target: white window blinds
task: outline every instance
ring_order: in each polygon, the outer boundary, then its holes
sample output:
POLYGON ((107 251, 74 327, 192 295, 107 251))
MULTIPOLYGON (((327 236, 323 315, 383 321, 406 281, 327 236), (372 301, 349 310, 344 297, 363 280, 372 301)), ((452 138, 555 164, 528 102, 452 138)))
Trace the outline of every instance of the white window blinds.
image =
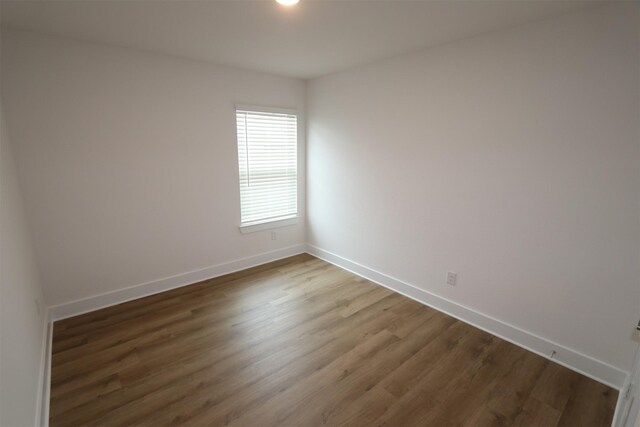
POLYGON ((297 115, 290 113, 262 112, 242 109, 238 107, 236 111, 241 210, 241 225, 273 221, 297 215, 297 115))

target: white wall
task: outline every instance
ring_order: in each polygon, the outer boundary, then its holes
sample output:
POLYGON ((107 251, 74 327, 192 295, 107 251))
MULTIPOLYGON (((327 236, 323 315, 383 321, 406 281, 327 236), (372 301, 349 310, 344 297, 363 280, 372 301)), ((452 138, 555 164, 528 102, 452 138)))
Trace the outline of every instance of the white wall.
POLYGON ((32 246, 31 237, 24 215, 22 196, 20 190, 9 137, 2 110, 0 110, 0 287, 0 425, 14 427, 39 425, 39 411, 43 376, 46 327, 46 309, 40 284, 40 278, 32 246))
MULTIPOLYGON (((227 68, 154 54, 15 31, 4 32, 2 82, 7 121, 15 139, 20 141, 16 155, 24 188, 27 212, 32 224, 48 302, 56 305, 298 244, 305 243, 304 223, 277 230, 277 240, 272 241, 268 230, 244 235, 238 229, 240 216, 234 107, 235 103, 293 108, 300 110, 300 175, 304 178, 304 126, 305 86, 304 81, 227 68)), ((304 215, 304 182, 302 178, 299 204, 304 215)))
POLYGON ((638 16, 637 5, 629 3, 608 6, 480 36, 313 80, 308 87, 307 207, 309 243, 627 371, 633 355, 632 329, 638 319, 640 299, 640 188, 638 16), (446 271, 458 272, 458 286, 446 286, 446 271))

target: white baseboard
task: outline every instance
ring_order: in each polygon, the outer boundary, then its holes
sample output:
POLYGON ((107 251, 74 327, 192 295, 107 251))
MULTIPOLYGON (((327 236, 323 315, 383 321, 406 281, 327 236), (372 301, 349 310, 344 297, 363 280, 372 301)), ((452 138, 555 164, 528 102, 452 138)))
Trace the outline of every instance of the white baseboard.
POLYGON ((173 289, 249 268, 305 252, 305 244, 300 244, 232 261, 176 275, 114 291, 50 307, 51 319, 55 321, 104 308, 110 306, 173 289))
POLYGON ((47 319, 47 332, 46 336, 47 338, 46 347, 45 370, 45 374, 43 380, 43 399, 41 403, 42 410, 40 416, 41 423, 39 424, 43 427, 49 427, 49 421, 50 398, 51 382, 51 374, 52 352, 53 328, 53 324, 48 314, 47 319))
POLYGON ((557 363, 621 391, 627 377, 628 373, 613 366, 509 324, 429 292, 328 251, 308 244, 307 249, 308 253, 372 281, 387 288, 431 307, 503 339, 549 359, 552 352, 556 352, 552 360, 557 363))
POLYGON ((39 384, 36 402, 36 407, 35 426, 48 427, 50 391, 51 367, 53 324, 50 319, 50 311, 48 308, 44 314, 42 337, 42 342, 39 378, 39 384))

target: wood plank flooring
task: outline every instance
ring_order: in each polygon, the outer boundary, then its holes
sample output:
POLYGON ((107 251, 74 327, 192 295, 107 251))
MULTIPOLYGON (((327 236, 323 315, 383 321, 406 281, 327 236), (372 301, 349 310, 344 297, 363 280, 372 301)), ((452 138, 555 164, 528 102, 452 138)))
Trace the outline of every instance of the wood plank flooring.
POLYGON ((610 426, 617 397, 617 391, 459 321, 313 257, 305 254, 61 321, 54 324, 50 421, 51 426, 151 426, 174 425, 203 426, 436 426, 455 425, 478 426, 503 425, 534 426, 610 426))

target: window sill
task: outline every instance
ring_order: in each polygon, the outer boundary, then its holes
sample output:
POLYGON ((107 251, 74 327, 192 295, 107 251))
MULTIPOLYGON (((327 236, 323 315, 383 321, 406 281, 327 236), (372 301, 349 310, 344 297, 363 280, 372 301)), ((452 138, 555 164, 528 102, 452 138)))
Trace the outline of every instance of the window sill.
POLYGON ((296 215, 262 222, 257 222, 242 224, 239 228, 242 234, 244 234, 277 228, 294 225, 299 222, 299 216, 296 215))

